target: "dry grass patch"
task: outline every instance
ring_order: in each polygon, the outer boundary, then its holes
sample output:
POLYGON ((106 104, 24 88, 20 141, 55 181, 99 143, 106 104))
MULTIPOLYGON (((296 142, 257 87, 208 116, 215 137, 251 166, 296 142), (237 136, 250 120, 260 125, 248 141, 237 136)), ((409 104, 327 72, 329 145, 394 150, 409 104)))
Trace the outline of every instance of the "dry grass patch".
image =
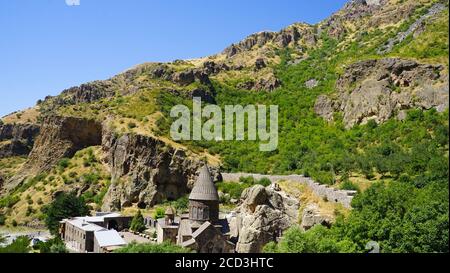
POLYGON ((327 216, 332 219, 336 218, 336 216, 341 215, 345 217, 349 214, 350 210, 344 207, 338 203, 325 201, 322 197, 320 197, 313 192, 309 187, 304 184, 292 181, 280 181, 279 184, 282 190, 292 196, 296 198, 300 201, 300 209, 299 211, 300 219, 306 206, 313 203, 318 205, 320 213, 325 216, 327 216))
POLYGON ((29 108, 22 111, 19 111, 6 116, 1 119, 5 123, 13 124, 14 123, 21 124, 32 123, 36 123, 38 118, 40 114, 38 106, 30 108, 29 108))

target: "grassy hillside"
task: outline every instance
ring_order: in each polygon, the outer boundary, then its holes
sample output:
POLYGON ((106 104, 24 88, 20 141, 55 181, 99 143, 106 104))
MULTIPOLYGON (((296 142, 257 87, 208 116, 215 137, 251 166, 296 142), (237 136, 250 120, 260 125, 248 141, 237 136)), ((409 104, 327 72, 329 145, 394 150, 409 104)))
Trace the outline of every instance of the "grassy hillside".
MULTIPOLYGON (((337 83, 350 65, 365 60, 377 60, 385 58, 400 58, 426 64, 442 64, 441 78, 448 78, 449 34, 448 1, 426 0, 393 0, 372 15, 359 7, 347 7, 318 25, 295 24, 278 33, 258 33, 216 55, 197 60, 177 61, 166 64, 149 63, 138 66, 109 80, 93 83, 80 91, 106 94, 100 98, 78 103, 75 95, 68 91, 39 103, 39 107, 6 117, 3 122, 18 123, 34 120, 42 121, 45 115, 77 116, 101 121, 109 120, 118 134, 129 133, 155 136, 173 146, 186 148, 198 155, 212 155, 216 161, 220 160, 224 171, 284 174, 296 173, 310 176, 318 182, 346 189, 360 190, 352 205, 354 210, 335 213, 333 207, 328 207, 328 213, 341 215, 331 230, 319 227, 307 232, 294 229, 288 233, 279 245, 270 244, 266 251, 285 252, 364 252, 366 243, 373 240, 378 241, 385 252, 448 252, 448 192, 449 128, 448 109, 441 113, 432 107, 428 110, 407 109, 404 120, 393 118, 379 124, 375 120, 346 129, 342 112, 335 112, 333 122, 328 122, 314 113, 314 107, 319 95, 338 96, 337 83), (279 148, 272 152, 259 152, 259 142, 243 141, 172 141, 169 134, 171 124, 170 111, 174 105, 183 104, 192 108, 192 97, 195 92, 208 93, 219 106, 257 104, 279 106, 279 148), (208 75, 208 82, 177 73, 203 68, 208 61, 222 65, 221 69, 208 75), (283 34, 302 31, 303 36, 297 41, 283 45, 283 34), (255 84, 274 79, 279 86, 273 90, 255 89, 255 84), (444 11, 429 13, 438 1, 445 6, 444 11), (309 87, 305 84, 314 78, 318 86, 309 87), (261 59, 266 63, 258 68, 254 63, 261 59), (391 44, 390 50, 380 50, 391 44)), ((109 185, 110 178, 98 146, 79 151, 72 159, 64 159, 50 172, 29 179, 9 195, 0 200, 1 213, 6 215, 8 224, 23 224, 42 218, 42 208, 57 191, 75 191, 86 186, 83 196, 94 208, 98 208, 109 185)), ((20 158, 0 160, 0 175, 10 177, 25 160, 20 158)), ((396 86, 394 92, 410 92, 407 86, 396 86)), ((436 84, 449 84, 441 79, 436 84)), ((314 199, 303 195, 305 201, 314 199)))
POLYGON ((4 210, 4 215, 7 219, 6 224, 14 226, 17 225, 26 225, 37 226, 42 225, 42 220, 44 219, 43 208, 50 203, 54 195, 60 192, 78 192, 83 189, 83 196, 85 201, 91 205, 92 209, 97 209, 101 206, 103 197, 107 191, 111 178, 107 170, 101 161, 101 149, 96 147, 80 150, 72 159, 63 159, 48 173, 43 173, 35 177, 28 179, 13 192, 0 200, 0 205, 4 210))

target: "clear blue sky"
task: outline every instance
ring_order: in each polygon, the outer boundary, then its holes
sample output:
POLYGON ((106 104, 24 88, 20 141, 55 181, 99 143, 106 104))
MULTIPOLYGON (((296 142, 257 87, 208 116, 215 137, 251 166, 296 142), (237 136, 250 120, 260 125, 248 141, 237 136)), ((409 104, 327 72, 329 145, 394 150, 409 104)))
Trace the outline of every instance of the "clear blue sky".
POLYGON ((149 61, 166 61, 206 56, 222 51, 229 44, 239 41, 251 33, 266 30, 279 30, 288 25, 297 22, 316 23, 324 19, 343 6, 346 0, 174 0, 80 0, 80 6, 67 6, 65 0, 0 0, 0 116, 34 105, 37 100, 46 96, 59 94, 63 89, 93 80, 106 79, 137 64, 149 61))

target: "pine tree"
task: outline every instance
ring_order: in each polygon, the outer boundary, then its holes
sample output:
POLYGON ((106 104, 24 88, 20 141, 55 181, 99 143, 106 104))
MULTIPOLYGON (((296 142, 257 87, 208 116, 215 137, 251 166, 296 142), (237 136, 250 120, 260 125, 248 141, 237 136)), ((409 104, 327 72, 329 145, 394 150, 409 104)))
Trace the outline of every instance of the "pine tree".
POLYGON ((137 232, 141 232, 145 230, 146 229, 145 224, 144 218, 140 210, 136 213, 136 214, 132 220, 130 228, 133 231, 137 232))

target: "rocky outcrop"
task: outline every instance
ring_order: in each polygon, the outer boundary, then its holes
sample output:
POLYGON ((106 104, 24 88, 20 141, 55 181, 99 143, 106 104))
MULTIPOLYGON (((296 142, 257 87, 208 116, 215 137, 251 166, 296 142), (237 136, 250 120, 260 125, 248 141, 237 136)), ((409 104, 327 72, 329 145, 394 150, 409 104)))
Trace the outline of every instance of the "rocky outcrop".
POLYGON ((54 116, 46 118, 41 127, 39 136, 37 138, 27 161, 17 175, 12 178, 5 187, 6 191, 14 188, 19 184, 27 177, 48 171, 54 166, 63 158, 70 158, 78 151, 87 147, 101 144, 102 129, 101 124, 95 121, 71 117, 60 117, 54 116))
POLYGON ((389 52, 394 45, 402 41, 409 35, 418 35, 423 27, 425 21, 445 9, 445 1, 441 1, 430 8, 428 12, 422 15, 418 9, 423 7, 425 3, 418 1, 404 1, 374 0, 351 0, 339 11, 334 14, 329 18, 319 24, 319 33, 325 32, 331 37, 338 39, 343 38, 346 34, 354 33, 355 29, 364 31, 372 29, 380 29, 389 25, 395 25, 402 21, 408 23, 410 19, 412 23, 408 29, 399 33, 385 44, 379 48, 379 53, 382 54, 389 52), (416 14, 420 18, 413 18, 416 14))
POLYGON ((22 139, 27 141, 28 142, 32 143, 34 138, 38 135, 39 131, 39 126, 34 124, 2 124, 4 125, 0 125, 0 141, 8 140, 13 139, 22 139))
POLYGON ((64 90, 59 96, 47 96, 44 101, 39 101, 38 104, 42 113, 47 114, 51 114, 60 107, 70 105, 74 105, 82 103, 90 103, 98 101, 102 99, 114 97, 118 94, 123 95, 128 95, 133 94, 144 88, 153 88, 156 86, 150 82, 143 82, 138 79, 144 75, 148 76, 152 79, 158 79, 171 82, 181 87, 185 87, 195 82, 198 82, 208 87, 211 94, 214 94, 208 72, 219 70, 228 69, 226 65, 215 64, 211 67, 185 69, 181 71, 176 71, 166 63, 148 63, 137 66, 107 80, 99 81, 94 81, 64 90))
POLYGON ((325 31, 327 32, 329 36, 338 39, 347 33, 346 24, 348 21, 352 22, 361 20, 362 18, 372 16, 381 10, 382 7, 386 6, 387 0, 352 0, 347 3, 342 10, 333 15, 322 23, 320 27, 320 32, 325 31))
POLYGON ((265 77, 254 80, 248 81, 241 83, 239 83, 236 87, 240 89, 259 91, 266 91, 271 92, 281 86, 281 82, 275 75, 271 74, 270 74, 266 76, 265 77))
POLYGON ((315 79, 311 79, 305 82, 305 84, 306 88, 311 89, 312 89, 318 86, 319 82, 315 79))
POLYGON ((275 38, 275 34, 274 32, 270 32, 264 31, 265 32, 261 32, 253 34, 249 36, 245 39, 237 44, 234 44, 225 49, 223 52, 228 58, 232 57, 238 53, 243 51, 247 51, 251 50, 254 46, 262 46, 266 44, 270 41, 275 38))
POLYGON ((261 185, 257 185, 244 191, 241 198, 242 203, 238 210, 238 217, 240 219, 235 222, 239 223, 239 236, 236 251, 240 253, 258 253, 262 251, 263 246, 271 241, 276 241, 282 234, 286 230, 294 224, 298 222, 299 201, 289 196, 282 192, 277 188, 272 186, 265 188, 261 185))
POLYGON ((266 31, 256 33, 249 36, 237 44, 233 44, 225 49, 222 53, 228 57, 226 58, 231 58, 237 54, 243 52, 251 51, 256 48, 260 48, 270 43, 275 45, 280 48, 285 48, 296 44, 303 39, 307 45, 311 45, 315 44, 316 40, 315 34, 312 30, 311 31, 312 27, 304 24, 294 24, 278 32, 274 32, 266 31))
POLYGON ((70 88, 62 91, 61 95, 55 96, 47 96, 44 101, 38 101, 37 105, 38 104, 42 113, 49 113, 60 107, 68 105, 73 105, 81 103, 90 103, 105 98, 113 97, 116 93, 117 86, 114 85, 112 81, 108 80, 106 81, 96 81, 80 85, 80 86, 70 88))
POLYGON ((64 104, 71 104, 88 103, 99 100, 103 98, 111 97, 115 95, 115 91, 113 85, 108 81, 95 81, 90 83, 85 84, 65 90, 61 94, 63 98, 64 104))
POLYGON ((4 124, 0 126, 0 158, 3 158, 13 156, 23 156, 29 154, 33 146, 35 139, 39 133, 39 126, 34 124, 4 124))
POLYGON ((396 44, 398 44, 405 40, 408 36, 412 35, 417 36, 423 31, 423 27, 426 20, 430 18, 435 16, 446 9, 445 5, 441 3, 437 3, 429 9, 427 13, 418 18, 414 23, 412 23, 406 31, 398 33, 396 36, 388 40, 388 42, 383 45, 378 51, 379 54, 384 54, 390 52, 396 44))
MULTIPOLYGON (((126 134, 121 136, 109 129, 109 127, 92 120, 69 117, 53 117, 45 119, 41 128, 41 133, 36 140, 34 147, 27 161, 16 176, 6 182, 4 189, 8 192, 16 187, 27 178, 50 170, 63 158, 70 158, 78 151, 87 147, 101 145, 106 156, 105 162, 111 170, 112 184, 105 197, 103 208, 108 211, 117 210, 135 203, 140 207, 152 206, 165 200, 174 200, 185 195, 192 187, 197 175, 197 171, 203 164, 201 160, 187 156, 184 151, 174 149, 165 143, 152 137, 133 134, 126 134)), ((216 180, 220 181, 221 177, 217 168, 210 168, 216 180)), ((84 185, 80 185, 78 192, 83 192, 84 185)))
POLYGON ((257 70, 257 71, 262 69, 266 67, 267 66, 266 61, 262 58, 258 58, 255 62, 255 70, 257 70))
POLYGON ((203 69, 202 71, 208 75, 214 75, 219 73, 223 71, 229 71, 230 69, 230 67, 224 63, 218 63, 211 61, 206 61, 203 65, 203 69))
POLYGON ((334 113, 342 112, 345 125, 349 128, 357 124, 364 124, 373 119, 378 123, 382 123, 405 109, 418 108, 426 110, 435 108, 439 111, 444 111, 448 106, 448 76, 442 75, 443 66, 437 65, 421 64, 414 61, 391 58, 363 61, 350 65, 336 83, 337 94, 333 97, 323 96, 318 97, 314 108, 316 114, 329 121, 333 120, 334 113))
POLYGON ((308 204, 303 211, 302 217, 301 220, 301 228, 306 231, 317 225, 322 225, 328 227, 332 225, 333 220, 332 218, 327 216, 320 212, 320 210, 317 204, 308 204))
MULTIPOLYGON (((112 183, 103 201, 103 210, 108 211, 116 210, 136 204, 141 208, 149 207, 166 200, 175 200, 187 194, 193 186, 194 181, 198 175, 197 171, 202 165, 202 161, 187 157, 184 151, 175 149, 169 146, 165 143, 152 137, 131 134, 127 134, 120 136, 106 128, 104 131, 102 147, 107 156, 107 162, 111 169, 112 179, 112 183)), ((216 180, 221 180, 220 174, 217 169, 212 168, 211 170, 216 180)))
POLYGON ((195 97, 200 98, 201 98, 202 102, 205 102, 211 104, 216 104, 215 93, 213 90, 211 90, 200 88, 194 88, 196 89, 185 91, 187 90, 166 89, 166 91, 176 96, 185 98, 191 100, 195 97))

